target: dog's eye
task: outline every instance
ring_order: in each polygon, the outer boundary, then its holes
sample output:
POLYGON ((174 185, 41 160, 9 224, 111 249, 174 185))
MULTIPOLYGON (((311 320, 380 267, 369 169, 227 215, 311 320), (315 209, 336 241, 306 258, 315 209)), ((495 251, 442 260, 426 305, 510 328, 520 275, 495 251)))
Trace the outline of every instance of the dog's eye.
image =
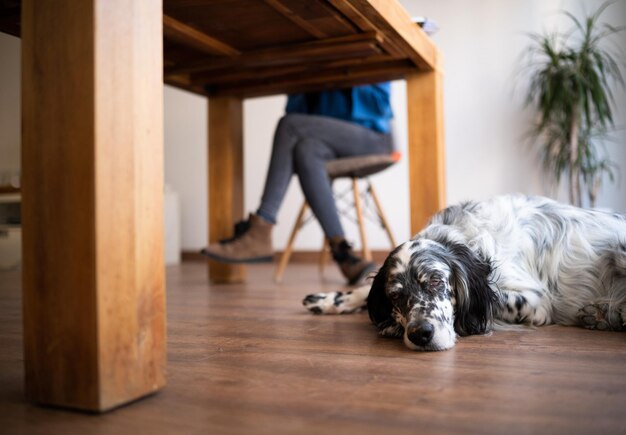
POLYGON ((443 282, 441 279, 435 278, 431 278, 428 283, 428 287, 431 289, 437 289, 442 286, 443 282))
POLYGON ((400 292, 394 292, 389 294, 389 298, 394 302, 400 300, 402 295, 401 294, 400 292))

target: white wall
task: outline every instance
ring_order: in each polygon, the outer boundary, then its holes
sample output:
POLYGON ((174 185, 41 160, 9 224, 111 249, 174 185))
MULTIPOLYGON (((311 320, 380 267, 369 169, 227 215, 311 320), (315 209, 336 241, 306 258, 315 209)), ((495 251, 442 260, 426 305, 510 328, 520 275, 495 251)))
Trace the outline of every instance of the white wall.
POLYGON ((178 193, 180 205, 181 239, 181 246, 183 250, 192 250, 204 245, 208 239, 207 222, 207 138, 207 103, 206 98, 165 86, 164 93, 164 139, 165 183, 178 193))
MULTIPOLYGON (((561 200, 567 200, 565 185, 557 191, 543 174, 533 149, 524 138, 529 126, 530 111, 522 110, 526 81, 516 73, 520 65, 520 56, 529 46, 528 32, 542 32, 555 29, 568 30, 571 26, 560 11, 567 10, 577 15, 595 10, 604 0, 482 0, 478 1, 454 0, 404 0, 403 4, 411 15, 422 15, 433 18, 441 25, 441 29, 433 38, 444 56, 445 82, 445 109, 448 187, 448 199, 451 203, 464 199, 483 198, 495 194, 515 191, 552 196, 561 200)), ((626 94, 622 88, 614 95, 618 105, 615 115, 615 123, 619 130, 615 133, 616 142, 606 144, 614 161, 621 167, 622 178, 626 177, 626 94)), ((626 180, 612 186, 607 179, 596 206, 626 212, 626 180)), ((603 19, 614 25, 626 26, 626 1, 620 0, 603 15, 603 19)), ((616 41, 624 48, 625 32, 616 41)))

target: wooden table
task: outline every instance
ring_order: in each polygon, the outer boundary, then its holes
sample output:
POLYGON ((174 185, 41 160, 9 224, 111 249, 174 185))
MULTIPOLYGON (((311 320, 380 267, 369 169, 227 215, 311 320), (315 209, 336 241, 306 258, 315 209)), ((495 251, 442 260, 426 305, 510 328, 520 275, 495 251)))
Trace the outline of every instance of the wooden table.
MULTIPOLYGON (((232 223, 243 216, 242 100, 247 97, 329 88, 403 78, 407 79, 408 104, 411 229, 415 233, 445 202, 441 64, 436 47, 412 21, 396 0, 165 0, 163 4, 156 0, 0 0, 0 30, 22 36, 22 76, 23 272, 26 391, 31 401, 102 412, 158 390, 165 385, 165 309, 162 222, 163 170, 162 81, 207 97, 209 102, 209 242, 231 235, 232 223)), ((213 281, 242 281, 244 267, 210 264, 210 276, 213 281)))

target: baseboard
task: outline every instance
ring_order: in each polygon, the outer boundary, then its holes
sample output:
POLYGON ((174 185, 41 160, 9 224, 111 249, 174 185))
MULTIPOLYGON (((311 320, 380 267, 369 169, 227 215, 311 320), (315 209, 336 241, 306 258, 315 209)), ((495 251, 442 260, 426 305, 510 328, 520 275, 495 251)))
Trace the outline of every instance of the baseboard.
MULTIPOLYGON (((289 262, 298 263, 316 263, 319 261, 320 251, 304 250, 300 250, 296 251, 293 251, 289 262)), ((181 258, 183 262, 202 262, 207 260, 207 258, 197 251, 187 251, 183 250, 181 254, 181 258)), ((373 250, 372 252, 373 261, 377 263, 382 264, 390 252, 387 250, 373 250)), ((278 261, 282 255, 282 251, 277 251, 274 256, 274 260, 278 261)), ((356 251, 358 256, 359 251, 356 251)))

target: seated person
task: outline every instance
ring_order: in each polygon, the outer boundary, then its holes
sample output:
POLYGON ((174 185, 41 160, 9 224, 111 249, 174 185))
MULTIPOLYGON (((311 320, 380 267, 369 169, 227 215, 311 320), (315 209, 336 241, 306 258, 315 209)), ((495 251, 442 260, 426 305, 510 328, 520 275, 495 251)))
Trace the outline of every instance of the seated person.
POLYGON ((390 131, 390 120, 393 116, 390 104, 390 83, 381 83, 338 90, 291 95, 288 99, 285 116, 280 120, 275 133, 271 158, 263 194, 257 212, 250 215, 248 220, 238 224, 233 238, 212 244, 202 251, 207 257, 217 261, 232 263, 271 261, 273 253, 271 234, 279 210, 292 176, 297 175, 306 200, 328 239, 333 258, 350 285, 357 284, 375 269, 375 265, 356 256, 344 235, 325 165, 328 160, 366 155, 391 153, 393 146, 390 131))

